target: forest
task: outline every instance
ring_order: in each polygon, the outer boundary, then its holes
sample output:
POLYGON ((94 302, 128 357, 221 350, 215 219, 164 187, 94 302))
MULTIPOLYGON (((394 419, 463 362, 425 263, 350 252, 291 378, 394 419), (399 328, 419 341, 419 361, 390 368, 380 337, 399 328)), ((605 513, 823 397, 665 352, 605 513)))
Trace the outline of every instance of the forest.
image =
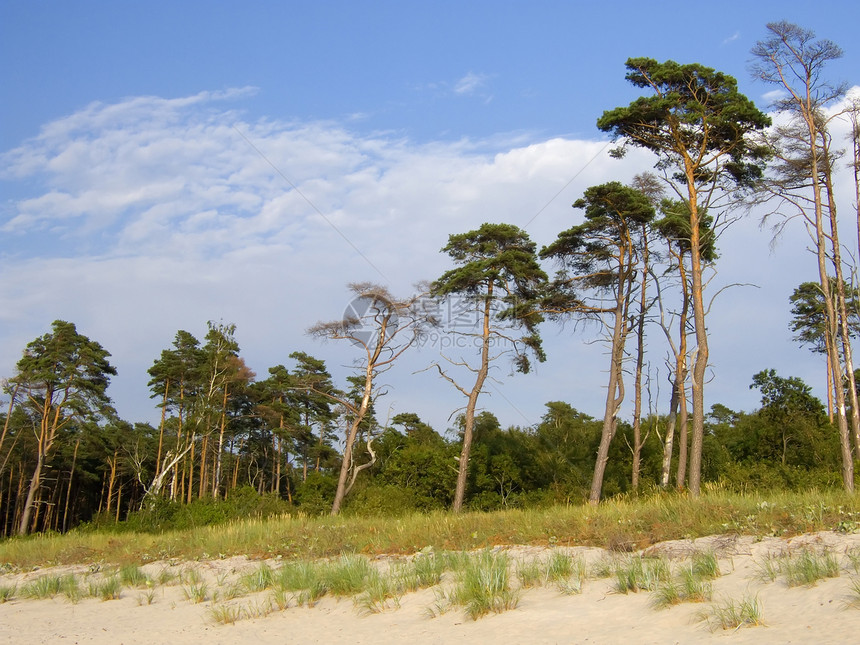
POLYGON ((159 423, 131 423, 118 417, 107 390, 116 372, 109 351, 69 321, 55 320, 48 332, 27 344, 13 374, 4 379, 0 439, 0 537, 106 525, 146 530, 204 525, 251 514, 391 514, 451 508, 452 512, 591 503, 613 496, 678 490, 697 497, 708 485, 735 490, 841 488, 853 494, 860 455, 860 403, 851 343, 860 330, 856 258, 860 258, 860 98, 826 76, 827 63, 842 56, 839 46, 795 24, 773 22, 752 51, 751 73, 778 96, 766 114, 738 90, 736 78, 700 64, 628 58, 626 79, 642 96, 599 116, 596 127, 614 141, 613 157, 639 147, 654 155, 653 172, 640 174, 628 185, 612 180, 589 188, 572 204, 581 221, 541 249, 516 225, 489 222, 472 231, 452 233, 443 249, 451 269, 405 296, 373 283, 350 283, 351 305, 341 317, 312 325, 307 334, 360 356, 346 382, 336 383, 324 361, 298 350, 260 376, 245 364, 233 324, 209 320, 203 333, 180 330, 149 367, 149 395, 160 416, 159 423), (764 208, 781 226, 805 226, 818 268, 789 298, 794 339, 820 356, 828 387, 823 403, 801 379, 762 366, 745 385, 761 394, 759 409, 748 412, 705 402, 709 368, 708 313, 720 304, 711 281, 719 267, 721 232, 753 208, 764 208), (559 325, 598 327, 606 350, 606 369, 593 379, 605 394, 602 417, 590 417, 565 401, 547 401, 542 419, 533 426, 503 428, 484 398, 493 367, 523 374, 545 359, 541 331, 559 325), (462 408, 451 411, 452 428, 433 428, 411 411, 384 418, 385 374, 402 356, 430 337, 446 340, 426 369, 462 395, 462 408), (667 409, 654 409, 649 394, 649 336, 663 338, 672 355, 651 357, 670 366, 672 387, 667 409), (844 178, 853 179, 854 204, 838 204, 844 178), (632 418, 621 419, 618 412, 626 401, 633 402, 632 418), (849 131, 847 142, 833 133, 849 131))

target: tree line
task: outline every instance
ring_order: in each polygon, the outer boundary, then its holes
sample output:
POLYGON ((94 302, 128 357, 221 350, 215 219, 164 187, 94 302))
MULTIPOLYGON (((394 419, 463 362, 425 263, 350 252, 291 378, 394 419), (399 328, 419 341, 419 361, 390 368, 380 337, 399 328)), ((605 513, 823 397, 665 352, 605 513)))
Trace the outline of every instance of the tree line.
MULTIPOLYGON (((588 500, 648 486, 685 489, 698 496, 705 481, 790 486, 833 483, 833 473, 853 493, 855 456, 860 459, 860 411, 850 342, 858 329, 857 293, 839 234, 835 178, 841 154, 831 130, 839 118, 850 123, 855 192, 860 197, 860 105, 830 109, 845 98, 845 86, 827 83, 823 66, 842 55, 838 46, 784 21, 767 25, 768 36, 754 47, 754 76, 783 90, 774 110, 777 124, 738 91, 735 78, 701 65, 631 57, 625 78, 644 94, 626 106, 606 111, 596 125, 616 140, 615 157, 634 145, 653 152, 656 166, 627 185, 614 181, 590 187, 573 205, 585 218, 539 250, 520 227, 494 222, 451 236, 443 250, 453 267, 405 298, 372 283, 351 284, 352 306, 340 319, 315 324, 308 332, 316 338, 352 344, 360 354, 354 374, 338 387, 322 361, 298 351, 259 379, 242 360, 233 324, 210 322, 202 341, 182 329, 150 367, 150 391, 162 414, 157 426, 119 420, 106 391, 114 370, 107 351, 66 321, 54 321, 51 331, 28 344, 4 390, 9 398, 0 439, 0 524, 4 535, 69 528, 94 518, 119 520, 165 503, 184 504, 235 497, 246 488, 307 510, 427 508, 495 508, 515 504, 588 500), (795 337, 827 357, 827 410, 801 381, 764 370, 751 383, 762 392, 762 408, 750 415, 703 403, 710 359, 706 316, 719 292, 706 290, 718 267, 718 235, 746 208, 765 203, 783 227, 799 215, 810 233, 817 260, 818 280, 800 285, 791 299, 795 337), (547 402, 547 413, 536 427, 503 429, 480 404, 492 363, 509 360, 517 371, 528 372, 532 361, 546 360, 539 331, 544 323, 592 321, 601 326, 609 357, 603 418, 594 420, 562 402, 547 402), (464 396, 454 436, 445 437, 408 412, 380 424, 373 406, 385 392, 378 379, 429 330, 468 342, 474 353, 443 349, 429 368, 464 396), (670 347, 671 397, 667 411, 649 409, 647 340, 656 332, 670 347), (633 420, 619 420, 621 405, 632 398, 633 420), (464 322, 441 314, 455 310, 468 316, 464 322)), ((860 258, 860 208, 857 204, 857 254, 860 258)))

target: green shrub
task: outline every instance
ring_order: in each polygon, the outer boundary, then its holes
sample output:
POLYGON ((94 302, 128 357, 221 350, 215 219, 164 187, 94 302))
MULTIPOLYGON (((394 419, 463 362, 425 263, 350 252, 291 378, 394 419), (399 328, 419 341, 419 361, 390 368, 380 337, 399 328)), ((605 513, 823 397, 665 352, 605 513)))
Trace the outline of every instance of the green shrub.
POLYGON ((354 491, 347 497, 345 511, 350 514, 366 516, 370 515, 394 517, 421 511, 434 509, 435 504, 434 500, 421 497, 412 489, 390 484, 376 485, 370 485, 354 491))
POLYGON ((301 511, 309 515, 320 515, 328 513, 332 506, 337 485, 337 481, 334 475, 315 472, 309 472, 306 480, 298 485, 294 497, 296 503, 301 511))

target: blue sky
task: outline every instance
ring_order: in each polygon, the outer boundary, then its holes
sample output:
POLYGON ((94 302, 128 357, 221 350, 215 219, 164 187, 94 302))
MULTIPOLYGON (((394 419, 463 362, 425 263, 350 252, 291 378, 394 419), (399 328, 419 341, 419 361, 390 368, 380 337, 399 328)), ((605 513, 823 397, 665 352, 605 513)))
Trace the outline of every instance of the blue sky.
MULTIPOLYGON (((577 221, 570 204, 591 184, 628 179, 651 164, 638 153, 621 162, 610 159, 595 122, 603 111, 632 101, 637 92, 624 81, 624 61, 633 55, 702 63, 737 77, 742 90, 764 108, 769 89, 752 81, 746 69, 750 49, 771 20, 790 20, 842 45, 846 57, 830 66, 831 77, 858 85, 857 8, 850 2, 723 2, 714 10, 688 3, 568 2, 4 2, 0 12, 0 376, 10 376, 25 344, 48 329, 54 318, 68 319, 110 351, 119 370, 111 389, 121 414, 130 421, 155 418, 145 371, 180 328, 203 337, 208 319, 235 322, 242 353, 260 377, 297 349, 325 358, 340 379, 352 358, 348 348, 314 343, 303 332, 310 324, 339 317, 348 301, 346 283, 361 280, 385 281, 395 293, 407 293, 415 281, 436 277, 449 266, 438 251, 450 235, 496 220, 524 226, 540 246, 577 221)), ((791 230, 773 250, 752 217, 725 235, 715 285, 754 281, 758 286, 730 290, 715 306, 712 319, 714 375, 708 401, 750 410, 758 397, 747 389, 753 373, 767 367, 817 383, 823 371, 816 359, 790 341, 787 298, 795 284, 815 276, 802 231, 791 230)), ((533 375, 508 378, 503 369, 484 404, 507 424, 535 423, 548 400, 564 400, 595 416, 602 409, 603 353, 593 334, 544 327, 551 359, 533 375)), ((411 375, 435 358, 426 347, 389 376, 393 388, 383 409, 416 411, 441 430, 460 399, 430 374, 411 375)), ((663 369, 660 341, 654 331, 652 364, 663 369)), ((846 185, 843 213, 853 205, 846 185)))

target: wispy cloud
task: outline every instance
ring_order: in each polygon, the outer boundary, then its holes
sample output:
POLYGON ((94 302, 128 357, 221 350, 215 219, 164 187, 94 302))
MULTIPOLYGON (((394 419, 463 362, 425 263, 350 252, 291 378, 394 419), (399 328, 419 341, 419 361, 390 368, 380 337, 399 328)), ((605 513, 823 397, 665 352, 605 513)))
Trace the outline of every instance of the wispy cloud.
MULTIPOLYGON (((69 319, 111 351, 120 374, 111 389, 121 411, 133 420, 149 412, 145 371, 180 328, 200 332, 208 319, 236 322, 244 357, 261 374, 297 349, 324 358, 336 372, 352 360, 341 347, 313 345, 303 331, 317 321, 335 319, 345 310, 346 282, 379 280, 378 267, 394 293, 407 293, 418 280, 435 278, 450 266, 440 250, 451 233, 465 232, 488 220, 525 226, 534 241, 544 245, 582 216, 569 206, 586 187, 610 180, 628 181, 652 163, 640 149, 618 162, 601 151, 606 141, 513 139, 463 140, 418 145, 398 135, 354 133, 344 124, 243 119, 242 104, 253 93, 245 90, 180 98, 136 97, 114 104, 96 104, 44 126, 38 136, 1 155, 2 178, 21 196, 0 206, 0 327, 0 376, 10 375, 22 348, 57 318, 69 319)), ((600 412, 592 403, 601 397, 593 377, 604 369, 600 346, 588 347, 547 329, 551 362, 540 367, 534 386, 521 379, 503 395, 537 421, 547 400, 569 400, 588 413, 600 412)), ((413 406, 441 429, 460 399, 428 376, 412 389, 409 373, 431 361, 427 349, 410 363, 396 396, 399 406, 413 406)), ((725 380, 745 379, 762 366, 729 359, 732 346, 760 336, 727 323, 713 338, 725 380)), ((720 276, 731 282, 748 282, 749 264, 745 259, 742 274, 732 273, 732 242, 720 240, 726 251, 720 262, 720 276)), ((788 285, 800 282, 798 263, 793 258, 777 277, 788 285)), ((755 222, 738 239, 749 247, 744 257, 757 257, 755 222)), ((740 292, 725 311, 758 308, 740 292)), ((761 275, 774 271, 775 260, 763 251, 761 275)), ((480 78, 461 85, 477 93, 480 78)), ((494 409, 505 423, 504 402, 494 409)), ((785 284, 768 292, 791 291, 785 284)), ((521 424, 518 412, 506 418, 521 424)), ((765 355, 759 346, 748 356, 765 355)))
MULTIPOLYGON (((518 139, 464 140, 418 145, 390 134, 357 135, 342 124, 242 119, 240 108, 251 92, 237 91, 175 99, 136 97, 114 104, 97 103, 44 126, 39 135, 0 156, 4 179, 25 194, 0 210, 4 244, 0 257, 0 324, 0 375, 10 374, 23 346, 57 317, 71 320, 113 352, 121 374, 114 392, 118 400, 147 406, 145 370, 179 328, 199 329, 210 318, 237 322, 245 356, 257 371, 282 361, 295 349, 327 355, 305 339, 303 330, 318 320, 335 318, 343 312, 346 282, 381 279, 373 266, 390 279, 394 293, 407 293, 418 280, 434 278, 448 267, 439 251, 450 233, 466 231, 489 219, 525 225, 602 144, 598 142, 518 139)), ((625 164, 605 159, 595 164, 528 228, 540 245, 570 223, 572 198, 609 171, 624 174, 625 164)), ((331 348, 335 366, 350 362, 331 348)))
POLYGON ((736 31, 736 32, 727 38, 722 41, 722 45, 726 45, 740 39, 741 35, 739 31, 736 31))
POLYGON ((461 95, 465 95, 474 94, 482 90, 486 87, 487 81, 489 77, 487 75, 470 72, 457 81, 454 86, 454 93, 461 95))

